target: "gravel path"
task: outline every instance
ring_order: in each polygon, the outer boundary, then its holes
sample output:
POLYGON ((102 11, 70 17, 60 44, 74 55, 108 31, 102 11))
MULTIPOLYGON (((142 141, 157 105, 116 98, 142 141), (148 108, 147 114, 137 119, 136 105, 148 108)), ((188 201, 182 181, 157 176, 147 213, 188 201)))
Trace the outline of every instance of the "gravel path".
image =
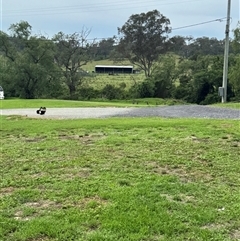
POLYGON ((64 119, 70 119, 93 118, 123 117, 155 117, 190 118, 204 118, 227 119, 240 119, 240 110, 227 108, 222 108, 205 106, 191 105, 178 105, 174 106, 149 107, 139 108, 115 108, 111 107, 101 108, 47 108, 46 114, 41 116, 36 114, 37 109, 4 109, 0 110, 0 115, 19 115, 37 118, 64 119))

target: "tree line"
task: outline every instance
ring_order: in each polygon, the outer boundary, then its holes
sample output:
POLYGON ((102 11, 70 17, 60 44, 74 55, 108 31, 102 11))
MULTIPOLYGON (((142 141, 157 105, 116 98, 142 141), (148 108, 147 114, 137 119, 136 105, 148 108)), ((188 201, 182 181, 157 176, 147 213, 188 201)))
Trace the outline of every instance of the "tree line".
MULTIPOLYGON (((58 33, 51 39, 41 36, 32 35, 32 26, 25 21, 10 25, 9 34, 0 31, 0 58, 1 62, 0 69, 0 82, 4 89, 6 97, 15 97, 31 99, 36 98, 87 99, 103 97, 109 99, 126 99, 152 97, 181 99, 190 103, 208 104, 220 101, 218 94, 218 88, 222 85, 224 41, 213 38, 204 37, 195 39, 191 37, 176 36, 168 37, 171 32, 170 20, 157 10, 131 15, 125 24, 118 28, 118 37, 114 36, 100 41, 88 40, 90 30, 83 28, 81 32, 70 34, 58 33), (83 70, 83 66, 94 60, 102 60, 109 59, 119 62, 127 60, 145 74, 145 80, 140 83, 136 81, 128 90, 123 83, 118 87, 108 84, 100 90, 83 84, 87 79, 95 77, 83 70)), ((240 101, 240 23, 234 30, 234 38, 230 40, 228 89, 228 100, 240 101)))

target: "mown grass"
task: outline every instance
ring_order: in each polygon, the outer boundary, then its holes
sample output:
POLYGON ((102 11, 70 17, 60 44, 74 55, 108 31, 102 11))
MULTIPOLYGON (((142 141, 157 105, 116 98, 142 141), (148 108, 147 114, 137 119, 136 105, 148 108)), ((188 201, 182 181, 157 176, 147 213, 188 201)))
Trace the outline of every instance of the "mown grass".
POLYGON ((117 74, 113 75, 103 74, 93 74, 85 78, 85 80, 83 86, 92 87, 95 89, 99 90, 103 89, 106 85, 111 85, 122 88, 122 86, 124 86, 124 90, 129 90, 134 84, 143 82, 145 78, 145 75, 143 74, 117 74))
POLYGON ((239 173, 240 127, 238 121, 228 120, 140 118, 125 118, 74 120, 41 120, 14 116, 10 117, 1 117, 1 149, 0 168, 1 172, 0 195, 0 241, 27 241, 92 240, 120 241, 191 240, 240 240, 240 201, 239 188, 240 184, 239 173))
POLYGON ((214 104, 214 106, 221 107, 232 108, 236 109, 240 109, 240 103, 234 102, 231 102, 227 103, 220 103, 214 104))
MULTIPOLYGON (((150 98, 137 99, 125 100, 115 100, 107 101, 102 99, 98 99, 90 101, 77 101, 67 100, 45 99, 20 99, 14 98, 12 99, 8 99, 0 100, 0 109, 26 108, 37 108, 41 106, 46 106, 50 108, 77 107, 133 107, 141 107, 148 106, 165 105, 188 104, 183 101, 172 99, 150 98)), ((232 103, 218 103, 210 106, 240 109, 240 103, 236 103, 230 102, 232 103)))
POLYGON ((104 100, 82 101, 58 100, 44 99, 8 99, 0 100, 0 109, 26 108, 38 108, 42 106, 49 108, 78 107, 137 107, 148 106, 165 105, 184 104, 184 102, 180 100, 169 99, 151 98, 147 98, 145 99, 123 100, 116 100, 108 101, 104 100))
POLYGON ((2 109, 23 108, 37 108, 41 106, 45 106, 48 108, 53 108, 74 107, 101 107, 116 106, 116 107, 120 106, 125 106, 131 103, 124 102, 126 103, 121 102, 99 101, 80 101, 62 100, 58 100, 52 99, 54 100, 48 99, 32 99, 28 100, 24 99, 3 99, 5 100, 1 100, 1 105, 0 105, 2 109))

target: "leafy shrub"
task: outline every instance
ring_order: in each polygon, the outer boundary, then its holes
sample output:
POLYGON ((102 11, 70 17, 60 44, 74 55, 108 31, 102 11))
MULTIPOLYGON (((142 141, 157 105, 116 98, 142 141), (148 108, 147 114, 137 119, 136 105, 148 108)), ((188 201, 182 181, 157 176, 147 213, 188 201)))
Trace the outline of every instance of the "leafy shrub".
POLYGON ((131 87, 129 91, 129 95, 133 97, 134 98, 149 98, 154 97, 155 87, 154 83, 153 82, 149 80, 145 80, 144 82, 140 83, 137 84, 131 87))
POLYGON ((198 104, 202 105, 207 105, 216 103, 220 101, 220 98, 217 93, 213 93, 215 94, 208 94, 205 98, 205 99, 198 104))
POLYGON ((92 87, 87 87, 83 88, 79 88, 81 89, 78 91, 78 99, 83 100, 88 100, 98 98, 100 97, 100 91, 97 90, 92 87))
POLYGON ((123 99, 125 96, 124 90, 118 87, 112 86, 114 85, 107 84, 101 91, 102 97, 108 99, 108 100, 119 99, 123 99))

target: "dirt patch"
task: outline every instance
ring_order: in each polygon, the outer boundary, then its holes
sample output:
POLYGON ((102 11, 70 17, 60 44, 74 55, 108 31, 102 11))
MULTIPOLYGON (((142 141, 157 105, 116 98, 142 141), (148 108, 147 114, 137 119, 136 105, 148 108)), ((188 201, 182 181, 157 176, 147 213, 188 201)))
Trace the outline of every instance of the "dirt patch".
POLYGON ((2 197, 10 195, 17 189, 13 187, 4 187, 6 188, 1 188, 0 191, 0 197, 2 197))
POLYGON ((76 178, 88 178, 91 174, 92 170, 93 169, 85 167, 87 168, 60 168, 58 169, 59 173, 59 178, 65 180, 72 180, 76 178))
POLYGON ((190 140, 195 143, 202 143, 205 142, 203 143, 209 142, 209 137, 201 138, 196 137, 196 136, 193 135, 188 137, 187 136, 186 140, 190 140))
POLYGON ((42 236, 42 237, 31 238, 26 241, 47 241, 51 240, 47 237, 42 236))
POLYGON ((24 141, 27 142, 31 142, 35 143, 36 142, 40 142, 46 139, 44 138, 46 137, 32 137, 30 138, 25 138, 24 141))
POLYGON ((225 128, 224 129, 228 128, 232 128, 233 126, 233 124, 225 123, 220 125, 222 126, 221 127, 225 128))
POLYGON ((182 194, 174 196, 167 194, 160 194, 160 196, 165 198, 170 202, 180 202, 184 204, 187 203, 191 203, 195 201, 195 197, 193 196, 186 195, 182 194))
MULTIPOLYGON (((156 235, 149 237, 149 240, 154 241, 158 241, 165 240, 165 236, 163 235, 159 235, 161 234, 157 235, 156 235)), ((145 239, 144 238, 144 240, 145 240, 145 239)))
POLYGON ((231 145, 231 147, 240 147, 240 142, 233 142, 231 145))
POLYGON ((65 203, 62 204, 62 208, 64 209, 71 208, 77 208, 82 210, 85 209, 95 209, 107 206, 109 203, 109 201, 98 196, 95 196, 91 197, 85 197, 81 199, 77 200, 66 200, 65 203))
POLYGON ((83 168, 77 172, 73 172, 75 171, 67 173, 66 173, 62 175, 61 174, 62 179, 67 180, 72 180, 76 178, 88 178, 90 176, 91 170, 92 169, 87 168, 83 168))
POLYGON ((160 175, 171 175, 176 176, 183 182, 193 182, 193 181, 201 179, 202 180, 209 181, 213 180, 213 177, 208 173, 204 172, 200 170, 196 170, 188 171, 181 167, 162 166, 161 166, 156 162, 152 161, 154 162, 151 162, 147 163, 148 168, 153 172, 160 175))
POLYGON ((29 217, 31 216, 24 216, 24 212, 22 211, 18 211, 14 214, 14 218, 15 220, 24 221, 28 221, 32 219, 33 217, 34 216, 29 217))
POLYGON ((240 229, 236 229, 238 230, 234 230, 231 235, 231 239, 232 238, 235 240, 240 240, 240 229))
POLYGON ((216 223, 212 223, 201 227, 203 229, 205 229, 213 231, 221 230, 221 229, 225 228, 225 225, 216 223))
POLYGON ((98 196, 94 196, 92 197, 86 197, 80 200, 79 199, 78 205, 82 207, 91 207, 104 206, 108 204, 108 201, 107 200, 102 198, 98 196))
POLYGON ((65 134, 60 134, 58 135, 59 139, 64 140, 75 140, 79 141, 84 144, 86 145, 90 145, 94 144, 94 142, 101 139, 105 137, 106 136, 102 133, 92 134, 76 135, 70 135, 63 133, 65 134))
POLYGON ((40 209, 47 209, 51 207, 58 207, 58 209, 60 205, 55 203, 55 202, 47 200, 43 201, 37 202, 28 202, 24 204, 24 206, 29 207, 40 209))
POLYGON ((31 178, 34 179, 38 179, 45 176, 46 175, 42 172, 38 172, 40 173, 35 173, 30 175, 31 178))
POLYGON ((239 229, 234 229, 232 230, 232 223, 224 223, 226 224, 222 223, 221 224, 219 223, 212 223, 201 227, 202 229, 206 229, 211 231, 215 231, 215 232, 219 230, 228 229, 226 230, 231 230, 229 233, 229 238, 230 236, 231 240, 240 240, 240 229, 238 228, 239 229))
POLYGON ((24 203, 21 210, 17 210, 14 215, 14 219, 17 220, 24 221, 28 221, 36 217, 41 213, 51 208, 51 209, 55 208, 53 209, 61 208, 62 206, 52 201, 46 200, 41 200, 43 201, 35 202, 30 202, 24 203), (31 215, 27 215, 24 213, 24 209, 27 208, 31 208, 32 210, 31 215))
POLYGON ((55 208, 65 209, 72 208, 78 208, 82 210, 86 208, 86 209, 91 208, 89 209, 94 209, 103 207, 109 204, 109 201, 106 199, 102 198, 98 196, 94 196, 90 197, 84 197, 82 198, 77 200, 67 199, 64 202, 60 204, 52 203, 49 206, 45 207, 44 207, 37 203, 30 203, 31 207, 37 206, 36 207, 36 209, 42 210, 45 209, 45 210, 55 208))
POLYGON ((27 119, 28 117, 28 115, 10 115, 5 118, 8 120, 18 120, 27 119))
POLYGON ((153 172, 160 175, 171 175, 178 176, 181 180, 185 182, 188 181, 189 177, 190 177, 188 173, 185 170, 178 167, 174 168, 169 166, 161 166, 156 162, 152 161, 154 162, 151 162, 147 163, 148 169, 149 167, 152 171, 153 172))
MULTIPOLYGON (((216 231, 220 230, 228 228, 227 229, 232 225, 230 223, 222 224, 216 223, 212 223, 201 227, 202 229, 206 229, 212 231, 216 231)), ((240 229, 236 229, 236 230, 231 231, 230 235, 229 235, 232 241, 233 240, 240 240, 240 229)))

